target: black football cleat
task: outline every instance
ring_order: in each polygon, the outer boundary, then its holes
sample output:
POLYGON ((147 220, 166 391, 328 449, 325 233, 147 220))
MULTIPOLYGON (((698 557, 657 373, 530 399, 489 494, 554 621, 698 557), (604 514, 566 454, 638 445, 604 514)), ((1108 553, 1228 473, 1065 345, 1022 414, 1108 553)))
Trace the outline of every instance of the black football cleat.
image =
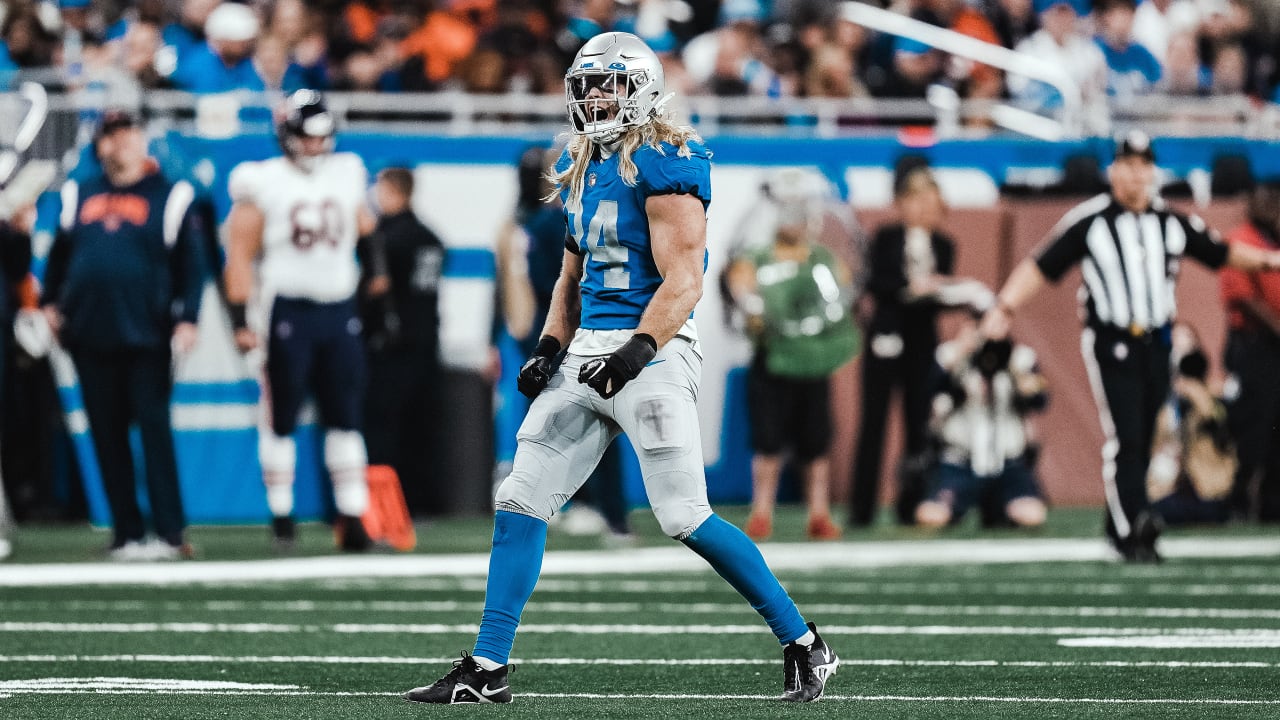
POLYGON ((796 643, 789 644, 784 647, 784 692, 780 699, 789 702, 809 702, 819 700, 823 695, 827 680, 836 673, 839 663, 839 658, 829 647, 817 632, 816 627, 813 623, 808 623, 808 627, 814 634, 815 638, 812 644, 807 646, 796 643))
POLYGON ((290 552, 294 547, 296 539, 296 527, 293 518, 289 516, 280 516, 272 518, 272 532, 274 545, 277 551, 282 552, 290 552))
POLYGON ((454 661, 453 669, 434 684, 413 689, 403 695, 404 699, 412 702, 440 704, 496 704, 511 703, 513 698, 507 679, 511 665, 504 665, 492 671, 484 670, 465 650, 460 660, 454 661))
POLYGON ((1129 536, 1124 538, 1113 538, 1113 544, 1125 562, 1140 564, 1159 564, 1164 560, 1156 548, 1156 542, 1163 529, 1163 519, 1148 511, 1143 511, 1134 519, 1129 536))
POLYGON ((339 515, 334 526, 337 533, 338 545, 341 550, 349 552, 365 552, 372 548, 373 543, 361 519, 351 516, 339 515))

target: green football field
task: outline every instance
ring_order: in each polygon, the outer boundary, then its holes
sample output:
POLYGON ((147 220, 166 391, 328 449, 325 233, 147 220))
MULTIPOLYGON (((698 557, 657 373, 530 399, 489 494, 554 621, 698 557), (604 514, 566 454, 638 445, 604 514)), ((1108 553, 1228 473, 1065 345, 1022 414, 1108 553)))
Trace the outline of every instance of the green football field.
MULTIPOLYGON (((483 519, 441 521, 419 527, 419 553, 336 557, 325 527, 306 525, 297 557, 274 559, 262 528, 198 528, 191 532, 202 558, 184 563, 125 565, 100 562, 94 553, 107 536, 84 528, 25 528, 15 539, 15 556, 0 566, 0 718, 290 718, 413 718, 468 714, 508 718, 1280 718, 1280 538, 1255 528, 1179 531, 1163 540, 1169 560, 1161 566, 1127 566, 1111 560, 1098 537, 1098 512, 1069 510, 1052 513, 1050 527, 1033 534, 960 528, 935 538, 887 525, 821 546, 802 542, 803 517, 786 511, 777 539, 763 547, 793 596, 843 659, 822 703, 787 706, 772 699, 781 691, 781 650, 756 614, 690 552, 662 538, 651 518, 637 512, 638 548, 615 550, 553 531, 543 577, 527 610, 513 660, 515 703, 509 706, 429 707, 402 702, 401 691, 435 680, 472 641, 481 608, 489 522, 483 519)), ((725 517, 740 523, 743 510, 728 507, 725 517)))

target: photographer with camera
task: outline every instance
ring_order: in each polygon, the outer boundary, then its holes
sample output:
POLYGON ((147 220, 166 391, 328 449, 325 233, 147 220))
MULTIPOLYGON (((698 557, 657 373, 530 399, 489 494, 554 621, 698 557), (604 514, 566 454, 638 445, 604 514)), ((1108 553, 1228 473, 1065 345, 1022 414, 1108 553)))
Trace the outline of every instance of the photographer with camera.
POLYGON ((1017 527, 1035 527, 1043 524, 1047 514, 1027 455, 1031 447, 1026 416, 1043 409, 1048 401, 1045 384, 1032 349, 1007 339, 988 339, 979 334, 976 320, 962 329, 957 338, 938 347, 937 358, 942 375, 933 403, 932 428, 940 457, 932 473, 931 494, 916 508, 916 523, 934 529, 958 521, 969 509, 987 497, 998 500, 1005 518, 1017 527))

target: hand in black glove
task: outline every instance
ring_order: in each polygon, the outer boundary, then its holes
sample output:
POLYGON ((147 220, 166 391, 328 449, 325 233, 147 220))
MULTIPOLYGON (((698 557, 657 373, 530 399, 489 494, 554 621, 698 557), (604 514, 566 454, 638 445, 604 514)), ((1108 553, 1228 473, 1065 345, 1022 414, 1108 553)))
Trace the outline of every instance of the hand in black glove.
POLYGON ((635 335, 625 344, 609 356, 590 360, 581 366, 578 378, 580 383, 584 383, 598 392, 602 398, 609 399, 616 395, 626 383, 635 378, 654 357, 657 351, 656 341, 651 336, 642 333, 635 335))
POLYGON ((559 341, 550 336, 544 336, 540 340, 532 355, 521 368, 517 378, 518 389, 522 394, 531 399, 535 398, 549 383, 555 371, 557 358, 561 348, 559 341))

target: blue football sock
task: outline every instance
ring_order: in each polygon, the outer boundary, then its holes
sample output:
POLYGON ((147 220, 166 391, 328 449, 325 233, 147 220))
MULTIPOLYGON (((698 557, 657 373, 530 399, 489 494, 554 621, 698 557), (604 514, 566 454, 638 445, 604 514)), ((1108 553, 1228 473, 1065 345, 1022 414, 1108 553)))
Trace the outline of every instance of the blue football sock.
POLYGON ((683 542, 695 552, 708 561, 713 568, 759 612, 780 642, 784 644, 803 636, 809 629, 795 604, 765 562, 757 546, 741 531, 714 513, 683 542))
POLYGON ((522 611, 531 595, 539 576, 547 535, 547 523, 541 519, 522 514, 499 510, 496 514, 486 591, 485 604, 473 654, 504 664, 508 662, 522 611))

